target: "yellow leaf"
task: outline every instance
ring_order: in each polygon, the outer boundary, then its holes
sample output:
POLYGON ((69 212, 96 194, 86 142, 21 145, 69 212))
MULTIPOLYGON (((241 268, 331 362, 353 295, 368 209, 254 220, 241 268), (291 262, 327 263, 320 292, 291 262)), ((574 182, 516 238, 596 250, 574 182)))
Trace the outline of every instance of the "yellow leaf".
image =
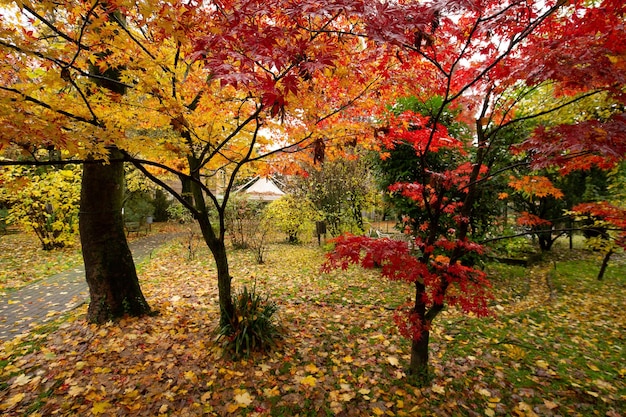
POLYGON ((340 396, 340 400, 344 402, 348 402, 352 400, 355 396, 353 393, 342 393, 340 396))
POLYGON ((71 397, 75 397, 83 393, 84 392, 84 388, 76 385, 74 385, 69 388, 68 393, 71 397))
POLYGON ((376 407, 373 407, 372 411, 375 415, 380 416, 385 414, 385 412, 381 409, 380 408, 375 406, 376 407))
POLYGON ((305 366, 305 370, 310 373, 317 373, 319 370, 320 369, 315 366, 317 365, 312 364, 308 364, 305 366))
POLYGON ((239 408, 239 404, 234 403, 230 403, 226 408, 226 411, 229 413, 233 413, 237 411, 239 408))
POLYGON ((544 370, 549 368, 549 364, 546 361, 542 360, 537 360, 535 363, 539 368, 544 369, 544 370))
POLYGON ((600 370, 596 365, 592 364, 590 364, 588 363, 587 365, 591 370, 596 371, 600 371, 600 370))
POLYGON ((445 388, 442 386, 435 384, 433 384, 431 388, 432 391, 439 394, 445 394, 445 388))
POLYGON ((486 416, 490 417, 494 417, 495 415, 495 411, 493 409, 487 408, 484 412, 486 416))
POLYGON ((160 414, 164 414, 166 413, 168 409, 168 405, 166 404, 162 404, 160 408, 159 407, 159 412, 160 414))
POLYGON ((363 388, 358 391, 358 392, 363 395, 368 395, 371 391, 372 390, 365 388, 363 388))
POLYGON ((6 401, 2 404, 2 409, 9 409, 13 407, 24 399, 25 395, 24 393, 18 393, 13 396, 6 401))
POLYGON ((265 388, 263 391, 263 395, 266 397, 275 397, 280 395, 280 391, 277 386, 272 387, 274 388, 268 389, 270 388, 265 388))
POLYGON ((250 394, 246 391, 242 389, 242 392, 234 396, 234 399, 237 404, 246 407, 252 403, 253 399, 250 394))
POLYGON ((192 370, 190 370, 184 373, 185 380, 186 379, 194 384, 195 384, 198 382, 198 378, 192 370))
POLYGON ((544 400, 544 406, 550 410, 557 408, 558 408, 558 404, 552 401, 546 400, 544 400))
POLYGON ((343 361, 347 363, 351 363, 353 362, 353 358, 349 355, 343 358, 343 361))
POLYGON ((14 380, 12 385, 17 386, 23 386, 29 383, 31 379, 31 377, 24 375, 26 374, 21 374, 14 380))
POLYGON ((397 357, 392 356, 388 356, 387 359, 387 361, 393 366, 399 367, 399 361, 397 357))
POLYGON ((110 407, 111 403, 104 401, 102 402, 95 402, 92 407, 91 412, 93 414, 101 414, 106 412, 110 407))
POLYGON ((611 384, 610 383, 600 379, 596 379, 592 381, 595 385, 603 389, 614 392, 617 391, 616 387, 611 384))
POLYGON ((482 389, 478 390, 478 393, 486 397, 491 397, 491 392, 484 388, 480 388, 482 389))
POLYGON ((309 375, 305 377, 300 381, 301 384, 306 386, 315 387, 317 382, 316 378, 310 375, 309 375))

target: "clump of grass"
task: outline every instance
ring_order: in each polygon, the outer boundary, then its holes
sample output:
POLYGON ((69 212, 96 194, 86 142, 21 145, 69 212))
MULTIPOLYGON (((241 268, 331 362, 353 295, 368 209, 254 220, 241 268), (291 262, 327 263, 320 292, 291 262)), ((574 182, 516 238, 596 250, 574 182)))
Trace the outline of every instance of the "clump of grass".
POLYGON ((275 314, 278 308, 275 303, 257 293, 255 285, 250 291, 245 285, 242 291, 235 295, 234 304, 234 312, 232 316, 225 314, 217 330, 218 336, 218 341, 224 341, 224 349, 235 358, 247 357, 254 351, 264 351, 275 346, 276 342, 282 335, 282 327, 275 322, 275 314))

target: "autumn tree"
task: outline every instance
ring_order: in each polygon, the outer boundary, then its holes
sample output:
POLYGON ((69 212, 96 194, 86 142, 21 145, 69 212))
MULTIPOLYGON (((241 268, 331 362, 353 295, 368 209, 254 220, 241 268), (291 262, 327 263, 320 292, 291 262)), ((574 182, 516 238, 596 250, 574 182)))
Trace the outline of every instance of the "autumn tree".
POLYGON ((291 243, 298 243, 302 241, 303 236, 310 235, 313 229, 315 221, 321 218, 312 202, 306 198, 300 198, 292 194, 288 194, 270 203, 267 208, 265 214, 269 221, 278 229, 287 235, 287 240, 291 243))
POLYGON ((125 23, 119 10, 106 3, 80 4, 54 4, 45 2, 34 4, 3 4, 3 13, 12 18, 3 19, 1 46, 3 51, 2 72, 2 117, 6 127, 2 133, 2 144, 10 143, 33 155, 40 148, 54 150, 61 156, 84 158, 81 192, 80 230, 82 250, 91 299, 88 320, 101 323, 124 314, 141 315, 151 311, 140 289, 131 253, 126 242, 121 213, 124 181, 122 155, 115 142, 121 132, 106 106, 121 101, 127 87, 120 79, 123 64, 111 64, 113 53, 114 26, 124 31, 125 23))
MULTIPOLYGON (((293 153, 327 137, 338 138, 334 117, 367 95, 378 76, 367 68, 379 58, 362 40, 337 36, 337 29, 349 28, 364 5, 319 4, 315 2, 257 1, 208 2, 200 4, 122 1, 86 4, 66 2, 6 5, 16 19, 3 19, 3 78, 2 115, 7 127, 1 134, 3 143, 63 149, 71 156, 90 158, 93 163, 85 164, 81 228, 89 277, 92 265, 101 265, 90 248, 104 248, 108 243, 89 234, 93 232, 120 240, 121 221, 117 191, 121 189, 119 164, 126 160, 170 193, 193 214, 217 263, 217 279, 222 317, 235 317, 225 242, 225 209, 237 177, 246 167, 280 152, 293 153), (218 195, 205 184, 216 173, 228 173, 222 195, 218 195), (163 175, 180 180, 183 192, 177 193, 163 175), (106 180, 111 187, 100 186, 106 180)), ((142 297, 125 297, 139 302, 138 306, 146 305, 142 297)), ((92 305, 100 305, 101 298, 93 293, 92 305)), ((124 247, 110 240, 109 247, 124 247)))
MULTIPOLYGON (((379 117, 383 122, 377 131, 382 157, 388 156, 388 151, 406 144, 413 149, 417 163, 417 181, 401 181, 390 186, 388 190, 413 202, 423 216, 419 222, 408 222, 406 231, 413 236, 410 247, 407 243, 350 236, 338 239, 334 250, 329 255, 327 267, 347 267, 351 262, 366 267, 382 266, 381 273, 390 279, 407 281, 414 287, 411 302, 396 319, 401 332, 412 341, 409 372, 418 375, 422 383, 427 380, 429 331, 436 317, 448 303, 474 313, 486 313, 486 282, 482 272, 473 268, 467 257, 482 251, 481 246, 472 241, 472 219, 482 187, 495 177, 507 174, 511 167, 493 170, 494 153, 513 150, 503 134, 511 126, 551 114, 586 98, 604 93, 623 103, 624 48, 617 40, 624 36, 623 27, 613 22, 623 20, 625 5, 610 0, 591 5, 576 2, 550 1, 480 3, 451 4, 434 9, 430 25, 412 28, 412 38, 407 40, 407 32, 397 32, 398 36, 384 41, 397 47, 398 66, 391 89, 421 98, 422 102, 436 94, 442 97, 441 105, 430 114, 408 111, 379 117), (443 123, 445 108, 461 104, 466 111, 457 117, 473 125, 473 139, 466 141, 454 138, 443 123), (541 108, 529 109, 524 100, 548 84, 553 88, 555 100, 541 108), (466 156, 447 167, 438 167, 431 162, 436 155, 450 148, 466 156), (423 81, 397 84, 398 79, 423 81)), ((624 158, 624 113, 616 112, 607 120, 588 119, 565 125, 541 125, 515 150, 529 156, 533 168, 556 167, 561 173, 597 166, 604 169, 611 167, 624 158)), ((408 6, 396 5, 408 14, 408 6)), ((408 20, 401 20, 408 32, 408 20)))
POLYGON ((78 231, 78 219, 80 188, 80 173, 78 167, 66 166, 61 169, 45 168, 38 170, 25 166, 6 167, 0 178, 3 187, 0 191, 0 199, 5 206, 9 208, 7 221, 33 231, 41 243, 44 250, 50 250, 73 245, 78 231))
POLYGON ((300 193, 313 203, 322 216, 332 236, 337 236, 347 230, 358 230, 363 231, 365 227, 363 216, 363 211, 369 209, 375 192, 374 180, 371 174, 366 151, 362 149, 351 149, 334 158, 327 156, 324 161, 316 164, 310 163, 302 163, 302 174, 295 176, 295 180, 291 182, 295 193, 300 193))

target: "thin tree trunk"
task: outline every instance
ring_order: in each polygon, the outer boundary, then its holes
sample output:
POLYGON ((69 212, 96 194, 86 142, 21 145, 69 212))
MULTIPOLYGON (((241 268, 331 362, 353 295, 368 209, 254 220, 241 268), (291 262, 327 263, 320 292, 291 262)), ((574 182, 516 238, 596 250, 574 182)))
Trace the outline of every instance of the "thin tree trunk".
MULTIPOLYGON (((197 211, 196 218, 200 227, 202 234, 204 240, 211 252, 216 263, 218 277, 218 293, 220 308, 220 322, 224 323, 234 317, 234 306, 232 301, 231 288, 231 279, 224 238, 225 231, 223 221, 224 216, 222 211, 219 215, 219 228, 217 231, 213 228, 206 205, 205 197, 201 188, 197 182, 190 181, 182 181, 188 184, 182 184, 190 189, 192 193, 194 206, 197 211)), ((190 155, 188 158, 192 174, 199 183, 199 160, 190 155)))
MULTIPOLYGON (((89 322, 102 323, 126 315, 139 316, 149 313, 150 309, 140 289, 133 259, 126 240, 121 210, 124 193, 124 171, 122 162, 111 162, 107 164, 89 163, 84 164, 81 191, 81 209, 79 219, 80 237, 87 281, 90 294, 90 302, 87 315, 89 322)), ((110 155, 112 159, 121 157, 120 150, 110 148, 110 155)))
POLYGON ((412 311, 416 314, 419 321, 420 330, 418 335, 411 340, 411 352, 408 373, 418 386, 426 386, 429 382, 429 323, 426 322, 426 305, 423 300, 426 288, 423 283, 415 282, 415 304, 412 311))
POLYGON ((232 302, 231 287, 232 279, 230 275, 226 247, 223 239, 219 239, 212 230, 210 224, 206 220, 202 218, 198 220, 202 233, 204 239, 213 256, 216 263, 218 287, 218 293, 220 309, 220 321, 223 323, 234 316, 234 306, 232 302))
POLYGON ((601 281, 604 277, 604 275, 608 266, 609 261, 611 256, 612 256, 613 252, 614 251, 610 250, 605 254, 605 256, 601 265, 601 267, 597 277, 597 280, 601 281))

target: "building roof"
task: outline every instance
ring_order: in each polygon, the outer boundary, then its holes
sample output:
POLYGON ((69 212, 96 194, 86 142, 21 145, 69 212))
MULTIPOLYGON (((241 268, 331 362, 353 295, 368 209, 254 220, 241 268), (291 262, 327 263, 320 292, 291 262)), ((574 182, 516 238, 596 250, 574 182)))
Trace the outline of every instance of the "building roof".
POLYGON ((237 192, 245 193, 248 198, 253 200, 268 201, 273 201, 286 194, 269 178, 257 177, 237 190, 237 192))

